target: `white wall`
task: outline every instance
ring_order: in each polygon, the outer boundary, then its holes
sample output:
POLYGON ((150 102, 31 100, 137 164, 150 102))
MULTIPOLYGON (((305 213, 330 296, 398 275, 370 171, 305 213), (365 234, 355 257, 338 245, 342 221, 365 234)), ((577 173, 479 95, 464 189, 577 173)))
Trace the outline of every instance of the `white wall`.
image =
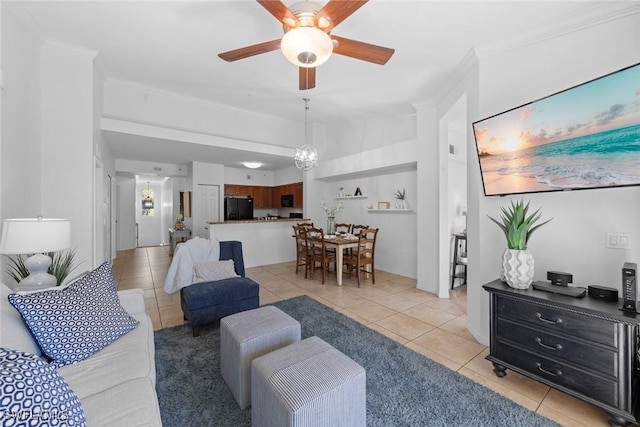
POLYGON ((172 228, 175 224, 176 216, 174 213, 174 181, 170 178, 166 178, 161 185, 161 235, 161 245, 169 244, 168 228, 172 228))
POLYGON ((136 183, 134 177, 118 176, 116 180, 117 193, 117 226, 116 228, 117 242, 116 246, 118 251, 136 248, 136 208, 135 204, 136 192, 136 183))
POLYGON ((80 272, 94 267, 94 178, 94 133, 95 127, 93 114, 94 86, 94 66, 95 52, 53 43, 47 42, 41 48, 41 92, 40 107, 41 129, 41 177, 40 184, 43 216, 69 218, 71 222, 71 241, 76 250, 80 272))
MULTIPOLYGON (((3 79, 1 119, 2 124, 1 133, 0 193, 2 197, 0 212, 1 219, 21 217, 34 217, 41 214, 40 201, 40 157, 39 150, 40 127, 36 124, 40 122, 39 99, 40 84, 39 77, 39 52, 40 40, 23 27, 5 1, 0 4, 1 16, 1 53, 2 75, 3 79)), ((4 257, 0 257, 0 266, 2 282, 11 283, 5 267, 4 257)))
POLYGON ((2 68, 4 84, 2 91, 2 161, 1 165, 2 183, 2 219, 17 217, 34 217, 40 214, 40 161, 39 148, 40 128, 36 124, 40 122, 39 99, 40 82, 39 77, 39 51, 40 41, 23 27, 9 7, 3 1, 1 5, 2 13, 2 68))
POLYGON ((167 232, 163 225, 163 197, 162 184, 158 182, 145 181, 143 176, 136 181, 134 209, 136 221, 138 225, 138 247, 159 246, 163 241, 169 238, 164 236, 167 232), (155 196, 154 205, 154 215, 142 215, 142 195, 143 191, 148 189, 152 190, 155 196))
POLYGON ((128 82, 109 80, 104 84, 105 100, 104 111, 105 117, 177 129, 183 129, 233 140, 237 148, 241 149, 243 142, 254 142, 295 148, 304 137, 304 125, 300 122, 293 122, 266 115, 252 113, 223 107, 214 103, 128 82))
MULTIPOLYGON (((572 273, 576 285, 598 284, 620 289, 620 271, 625 261, 640 262, 640 221, 637 216, 640 209, 640 187, 619 189, 588 190, 571 192, 533 194, 525 196, 536 208, 541 206, 544 218, 554 218, 552 222, 537 231, 528 247, 534 254, 536 262, 535 280, 546 280, 546 270, 558 270, 572 273), (605 249, 605 235, 606 231, 624 231, 632 233, 632 248, 628 250, 605 249)), ((481 59, 479 66, 479 110, 470 114, 470 121, 475 121, 540 98, 630 65, 640 61, 640 13, 596 25, 481 59)), ((469 158, 469 192, 470 206, 469 239, 471 246, 470 253, 469 304, 468 321, 482 342, 488 343, 489 323, 488 295, 480 289, 482 284, 497 278, 500 267, 500 256, 506 245, 501 231, 485 215, 498 215, 500 207, 519 197, 483 197, 479 169, 471 160, 475 155, 472 134, 468 140, 469 158)))
POLYGON ((227 184, 248 185, 263 186, 273 186, 274 178, 274 172, 265 170, 244 168, 224 167, 224 182, 227 184))

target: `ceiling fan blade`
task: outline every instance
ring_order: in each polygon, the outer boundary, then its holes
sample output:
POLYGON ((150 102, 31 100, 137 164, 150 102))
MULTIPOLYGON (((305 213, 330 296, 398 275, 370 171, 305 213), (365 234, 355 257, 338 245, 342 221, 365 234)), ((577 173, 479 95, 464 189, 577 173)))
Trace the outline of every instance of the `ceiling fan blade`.
POLYGON ((369 0, 359 0, 355 1, 345 0, 330 0, 318 13, 315 17, 314 22, 315 26, 327 32, 334 28, 358 9, 364 5, 369 0), (328 21, 328 25, 324 25, 327 23, 328 21))
POLYGON ((226 61, 231 62, 242 59, 247 58, 252 56, 277 50, 280 48, 280 39, 274 40, 233 50, 225 52, 218 54, 219 57, 226 61))
POLYGON ((257 0, 259 4, 260 4, 277 19, 281 22, 286 26, 292 28, 297 27, 301 24, 298 19, 288 8, 281 0, 257 0))
POLYGON ((334 53, 366 61, 378 64, 383 65, 389 60, 395 51, 394 49, 384 47, 366 43, 354 40, 332 35, 331 38, 339 43, 333 50, 334 53))
POLYGON ((311 68, 299 67, 299 90, 304 90, 311 89, 315 88, 316 72, 316 68, 311 68))

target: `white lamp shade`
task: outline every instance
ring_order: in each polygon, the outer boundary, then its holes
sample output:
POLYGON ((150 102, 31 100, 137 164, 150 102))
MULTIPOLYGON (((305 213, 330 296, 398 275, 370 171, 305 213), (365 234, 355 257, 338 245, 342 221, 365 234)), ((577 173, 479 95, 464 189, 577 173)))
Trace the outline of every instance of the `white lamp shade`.
POLYGON ((288 31, 281 39, 281 50, 285 57, 292 63, 300 67, 309 68, 319 66, 328 60, 332 53, 333 49, 333 43, 328 34, 314 27, 298 27, 288 31))
POLYGON ((0 253, 9 254, 27 254, 51 252, 67 249, 71 246, 71 241, 70 220, 66 219, 24 218, 17 219, 8 219, 4 221, 0 245, 0 253))

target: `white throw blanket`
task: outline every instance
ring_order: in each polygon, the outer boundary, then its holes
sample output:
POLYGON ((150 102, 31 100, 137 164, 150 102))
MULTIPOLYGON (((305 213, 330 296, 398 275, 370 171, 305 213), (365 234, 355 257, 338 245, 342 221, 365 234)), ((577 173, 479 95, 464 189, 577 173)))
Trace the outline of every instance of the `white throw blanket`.
POLYGON ((215 261, 219 260, 220 254, 220 245, 218 240, 214 240, 204 239, 197 236, 192 239, 178 245, 173 257, 172 262, 167 274, 164 285, 164 289, 167 294, 172 294, 177 292, 181 289, 194 283, 194 265, 200 262, 215 261))

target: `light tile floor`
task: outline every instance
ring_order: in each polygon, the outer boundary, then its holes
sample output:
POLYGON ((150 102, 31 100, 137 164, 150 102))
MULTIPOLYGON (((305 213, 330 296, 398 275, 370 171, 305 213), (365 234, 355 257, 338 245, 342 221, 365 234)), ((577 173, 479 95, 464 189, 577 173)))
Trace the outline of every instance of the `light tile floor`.
MULTIPOLYGON (((305 279, 303 274, 296 275, 294 262, 246 269, 247 276, 259 283, 261 305, 301 295, 307 295, 379 332, 520 404, 565 426, 608 426, 607 415, 603 410, 511 371, 503 378, 496 377, 489 362, 483 358, 488 354, 488 349, 476 341, 466 330, 466 310, 467 304, 466 285, 455 289, 449 299, 439 299, 433 294, 416 289, 416 280, 380 271, 376 275, 376 285, 366 279, 359 289, 354 278, 344 278, 342 288, 336 285, 335 277, 330 275, 325 285, 321 284, 319 270, 312 279, 305 279)), ((114 263, 114 275, 119 289, 143 288, 146 308, 156 330, 184 323, 178 295, 169 296, 162 289, 171 258, 166 247, 141 248, 119 252, 114 263)))

